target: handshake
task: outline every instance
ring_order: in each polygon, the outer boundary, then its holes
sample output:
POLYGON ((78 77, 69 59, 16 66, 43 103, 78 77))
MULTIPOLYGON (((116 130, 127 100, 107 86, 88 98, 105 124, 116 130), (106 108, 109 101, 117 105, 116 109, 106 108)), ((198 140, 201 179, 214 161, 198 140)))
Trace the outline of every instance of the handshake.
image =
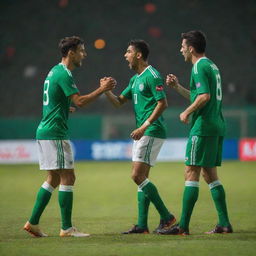
POLYGON ((114 89, 117 83, 115 79, 111 77, 105 77, 101 79, 100 80, 100 86, 103 90, 105 92, 113 89, 113 87, 114 89))

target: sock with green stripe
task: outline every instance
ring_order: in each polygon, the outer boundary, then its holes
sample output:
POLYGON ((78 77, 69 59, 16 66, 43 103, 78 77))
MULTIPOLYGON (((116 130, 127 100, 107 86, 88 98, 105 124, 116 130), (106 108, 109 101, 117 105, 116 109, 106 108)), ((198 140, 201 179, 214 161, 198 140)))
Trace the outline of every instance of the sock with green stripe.
POLYGON ((137 225, 141 228, 148 228, 148 213, 150 202, 149 198, 147 197, 143 191, 139 188, 138 189, 137 197, 138 201, 138 223, 137 225))
POLYGON ((226 204, 225 193, 224 189, 220 181, 218 180, 215 181, 209 184, 210 191, 214 202, 215 204, 216 209, 218 213, 219 222, 218 225, 226 227, 230 225, 230 224, 228 216, 227 208, 226 204))
POLYGON ((41 216, 51 197, 52 193, 54 189, 49 183, 45 182, 44 182, 38 192, 35 204, 33 209, 32 214, 29 220, 29 224, 30 223, 33 225, 37 225, 39 222, 41 216))
POLYGON ((71 217, 72 217, 73 196, 73 186, 71 185, 60 185, 59 188, 59 192, 58 196, 59 204, 61 212, 62 224, 62 229, 65 230, 71 227, 72 227, 71 217))
POLYGON ((164 220, 168 220, 173 216, 168 210, 164 204, 159 194, 157 189, 153 183, 148 180, 150 179, 145 179, 139 186, 139 187, 145 194, 154 205, 160 215, 160 218, 164 220))
POLYGON ((189 230, 189 226, 190 220, 194 206, 198 198, 199 190, 199 182, 197 181, 186 181, 183 195, 183 200, 182 213, 179 225, 182 229, 187 230, 189 230))

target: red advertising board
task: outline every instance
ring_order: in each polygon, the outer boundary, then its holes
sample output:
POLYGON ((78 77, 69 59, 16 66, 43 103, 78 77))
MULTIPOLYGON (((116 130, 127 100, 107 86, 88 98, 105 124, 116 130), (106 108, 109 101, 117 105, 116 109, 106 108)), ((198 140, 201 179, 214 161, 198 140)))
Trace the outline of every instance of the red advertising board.
POLYGON ((243 161, 256 161, 256 139, 250 138, 243 138, 245 139, 241 139, 239 143, 239 159, 243 161))
POLYGON ((14 163, 12 164, 21 163, 34 163, 38 162, 38 158, 37 151, 36 142, 32 140, 2 140, 4 141, 0 141, 0 164, 5 163, 5 164, 14 163))

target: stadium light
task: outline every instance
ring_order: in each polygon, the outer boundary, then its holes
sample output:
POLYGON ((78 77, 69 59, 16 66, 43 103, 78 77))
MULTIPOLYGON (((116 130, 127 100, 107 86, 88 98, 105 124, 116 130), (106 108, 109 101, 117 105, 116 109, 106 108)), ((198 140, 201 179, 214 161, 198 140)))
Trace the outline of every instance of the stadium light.
POLYGON ((156 5, 152 3, 148 3, 144 5, 144 8, 145 12, 149 13, 150 14, 155 12, 156 10, 156 5))
POLYGON ((105 40, 101 39, 97 39, 96 41, 95 39, 94 46, 96 49, 101 49, 105 48, 106 44, 105 40))

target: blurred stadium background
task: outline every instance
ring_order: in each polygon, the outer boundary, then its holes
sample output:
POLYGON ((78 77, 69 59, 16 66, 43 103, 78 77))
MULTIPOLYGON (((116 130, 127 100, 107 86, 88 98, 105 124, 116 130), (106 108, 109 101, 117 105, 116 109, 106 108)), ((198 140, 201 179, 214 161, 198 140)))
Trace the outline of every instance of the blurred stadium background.
MULTIPOLYGON (((102 1, 92 0, 0 0, 0 171, 1 183, 0 254, 9 256, 24 255, 104 255, 108 256, 119 255, 192 255, 190 254, 214 256, 219 254, 244 256, 255 255, 255 199, 256 133, 256 28, 256 0, 131 0, 127 1, 109 0, 102 1), (118 234, 136 220, 136 188, 129 178, 130 163, 118 162, 116 160, 131 160, 131 141, 128 136, 135 125, 131 103, 116 111, 103 96, 84 109, 80 109, 70 116, 70 133, 74 147, 76 160, 102 160, 76 163, 77 177, 74 215, 75 225, 93 234, 90 239, 74 240, 62 240, 58 238, 59 222, 59 211, 56 192, 42 219, 43 230, 51 235, 51 239, 35 240, 25 235, 21 228, 29 215, 36 192, 43 179, 45 172, 38 172, 37 156, 34 138, 36 129, 41 118, 43 82, 51 67, 60 61, 58 46, 59 39, 67 36, 78 35, 85 39, 88 56, 82 67, 74 71, 74 76, 81 93, 88 93, 97 87, 101 77, 112 75, 119 83, 114 93, 119 94, 127 84, 133 74, 123 57, 129 40, 135 38, 142 38, 151 45, 150 63, 160 71, 164 77, 170 72, 176 74, 182 84, 188 85, 192 65, 185 63, 180 53, 180 34, 193 29, 202 29, 208 37, 207 56, 217 64, 222 74, 224 102, 224 114, 227 121, 227 133, 223 154, 225 160, 253 160, 253 162, 226 161, 221 170, 221 178, 227 190, 228 207, 235 232, 232 236, 215 236, 207 239, 202 233, 214 224, 215 214, 207 186, 203 183, 200 189, 200 197, 191 225, 192 236, 186 237, 132 236, 124 237, 118 234), (22 163, 36 163, 27 165, 22 163)), ((178 217, 180 212, 180 202, 184 183, 182 174, 184 154, 188 127, 179 122, 178 116, 188 103, 172 90, 166 90, 169 106, 164 115, 168 125, 168 138, 159 156, 159 160, 169 162, 157 164, 150 176, 161 191, 162 196, 178 217)), ((158 223, 158 215, 154 210, 150 211, 150 230, 158 223)))
MULTIPOLYGON (((114 93, 119 94, 127 84, 132 75, 123 56, 129 40, 135 38, 145 39, 150 45, 151 51, 149 62, 159 70, 164 77, 170 72, 176 74, 182 84, 188 85, 191 65, 185 63, 180 53, 180 33, 195 29, 203 30, 208 37, 207 56, 217 64, 222 73, 224 102, 224 112, 228 127, 227 137, 229 144, 226 152, 234 152, 230 159, 238 158, 241 140, 250 159, 256 159, 256 136, 256 74, 255 70, 256 62, 256 1, 222 0, 209 1, 197 0, 161 0, 157 1, 137 0, 122 1, 114 0, 99 1, 87 0, 1 0, 0 5, 0 101, 0 138, 4 145, 0 149, 1 160, 12 158, 12 154, 26 154, 23 147, 16 144, 12 150, 6 146, 12 143, 8 140, 23 139, 29 140, 34 139, 36 128, 41 118, 42 102, 42 87, 44 79, 50 68, 61 60, 57 45, 60 38, 67 36, 78 35, 85 39, 88 56, 82 67, 74 72, 74 76, 81 93, 88 93, 97 87, 100 78, 104 76, 114 76, 119 83, 114 93)), ((95 102, 73 114, 70 121, 71 140, 126 140, 134 126, 134 118, 131 103, 118 110, 114 109, 103 95, 95 102)), ((165 113, 169 138, 185 138, 189 129, 178 121, 178 114, 188 103, 173 91, 166 90, 170 107, 165 113)), ((77 151, 84 150, 86 146, 78 143, 76 147, 77 151)), ((101 146, 97 143, 96 148, 101 146)))

